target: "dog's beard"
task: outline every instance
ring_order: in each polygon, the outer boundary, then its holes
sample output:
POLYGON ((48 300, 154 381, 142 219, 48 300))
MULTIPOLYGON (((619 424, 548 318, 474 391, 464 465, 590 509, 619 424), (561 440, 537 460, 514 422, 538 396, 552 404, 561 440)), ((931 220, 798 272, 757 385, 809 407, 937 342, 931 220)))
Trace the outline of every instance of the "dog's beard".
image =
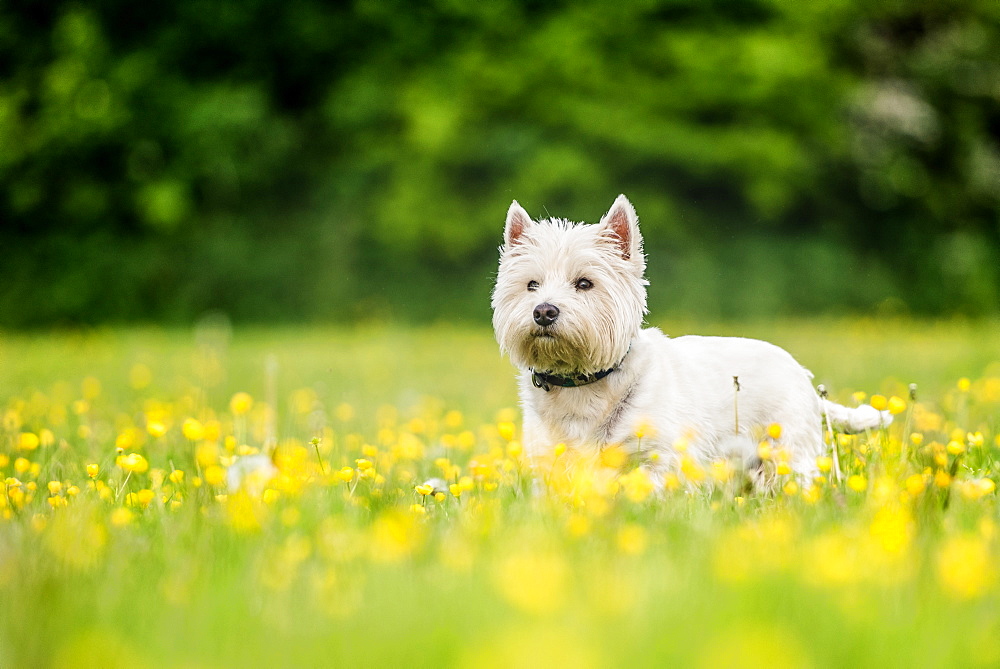
POLYGON ((613 367, 625 353, 608 350, 609 341, 588 338, 586 333, 576 331, 562 323, 545 328, 530 326, 518 333, 514 345, 509 348, 512 357, 519 366, 534 370, 560 374, 593 373, 613 367))

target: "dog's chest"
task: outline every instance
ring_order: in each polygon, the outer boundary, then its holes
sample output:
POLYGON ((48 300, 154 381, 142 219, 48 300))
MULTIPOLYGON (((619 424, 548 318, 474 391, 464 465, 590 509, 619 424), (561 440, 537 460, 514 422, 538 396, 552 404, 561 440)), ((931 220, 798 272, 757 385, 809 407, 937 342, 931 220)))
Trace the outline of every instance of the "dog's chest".
POLYGON ((635 410, 633 403, 633 391, 629 390, 611 397, 585 388, 569 388, 555 391, 542 397, 534 396, 537 401, 535 408, 547 431, 556 442, 563 442, 574 448, 596 447, 600 448, 613 443, 621 443, 632 437, 634 432, 635 410))

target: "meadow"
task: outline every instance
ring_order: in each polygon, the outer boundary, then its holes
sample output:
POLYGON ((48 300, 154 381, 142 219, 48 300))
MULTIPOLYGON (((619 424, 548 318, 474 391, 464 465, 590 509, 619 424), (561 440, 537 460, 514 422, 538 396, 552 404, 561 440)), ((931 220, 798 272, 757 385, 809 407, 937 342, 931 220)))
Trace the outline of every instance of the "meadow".
POLYGON ((827 435, 832 447, 818 480, 804 484, 787 474, 779 426, 770 426, 758 450, 778 480, 772 493, 748 492, 731 463, 685 463, 657 493, 625 452, 611 448, 592 461, 564 451, 542 476, 545 492, 534 496, 521 447, 513 368, 500 355, 488 329, 468 327, 242 328, 208 318, 192 330, 144 328, 0 334, 0 667, 297 667, 301 666, 528 667, 693 666, 697 667, 990 666, 1000 665, 999 540, 996 491, 1000 398, 1000 344, 996 322, 877 320, 774 321, 737 325, 661 323, 669 334, 728 334, 763 338, 786 347, 838 401, 883 403, 896 415, 892 426, 860 435, 827 435))

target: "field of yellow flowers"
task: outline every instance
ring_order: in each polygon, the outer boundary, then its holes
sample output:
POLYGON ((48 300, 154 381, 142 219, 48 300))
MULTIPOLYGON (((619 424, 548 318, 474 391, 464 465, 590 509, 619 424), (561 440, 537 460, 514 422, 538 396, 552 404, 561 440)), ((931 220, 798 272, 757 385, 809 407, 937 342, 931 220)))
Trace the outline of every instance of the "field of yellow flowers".
POLYGON ((995 461, 1000 450, 1000 345, 996 323, 842 322, 776 323, 699 331, 761 337, 787 347, 839 401, 883 403, 896 414, 892 427, 857 436, 829 435, 833 448, 819 463, 824 475, 806 486, 786 474, 779 425, 771 426, 758 451, 778 477, 774 493, 749 493, 731 464, 687 462, 660 494, 617 448, 587 463, 562 449, 535 495, 520 444, 513 372, 485 329, 236 329, 211 318, 191 331, 119 329, 64 333, 0 333, 0 667, 281 667, 285 666, 530 667, 689 666, 703 667, 996 666, 1000 663, 1000 543, 995 461))

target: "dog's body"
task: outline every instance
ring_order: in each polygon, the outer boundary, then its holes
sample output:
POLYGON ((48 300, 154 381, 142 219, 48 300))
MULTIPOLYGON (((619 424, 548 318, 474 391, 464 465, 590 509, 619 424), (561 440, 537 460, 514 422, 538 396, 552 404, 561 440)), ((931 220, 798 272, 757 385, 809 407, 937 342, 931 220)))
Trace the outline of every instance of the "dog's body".
POLYGON ((851 409, 820 399, 812 388, 811 375, 781 348, 751 339, 689 336, 672 339, 653 328, 641 329, 645 312, 645 262, 635 211, 622 195, 598 225, 575 224, 558 218, 534 222, 515 201, 508 213, 497 284, 493 296, 494 328, 501 347, 523 371, 520 380, 525 452, 535 461, 549 456, 558 443, 585 455, 615 444, 646 456, 646 466, 655 479, 678 464, 682 452, 705 464, 717 458, 738 459, 749 469, 759 462, 757 446, 771 424, 781 425, 780 443, 794 472, 805 481, 816 475, 816 458, 823 453, 822 424, 824 414, 835 425, 853 432, 889 422, 888 415, 865 406, 851 409))

